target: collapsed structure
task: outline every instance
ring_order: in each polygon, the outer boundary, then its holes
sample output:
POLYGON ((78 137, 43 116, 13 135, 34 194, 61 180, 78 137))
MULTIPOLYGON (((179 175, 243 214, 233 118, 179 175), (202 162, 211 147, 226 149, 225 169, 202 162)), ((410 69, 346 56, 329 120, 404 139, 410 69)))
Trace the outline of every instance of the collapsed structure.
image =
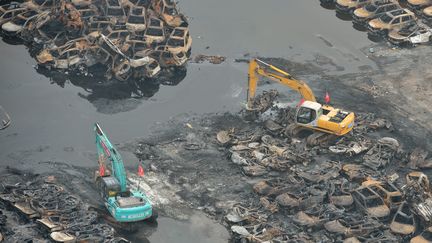
POLYGON ((11 2, 0 7, 0 24, 4 35, 16 37, 26 41, 30 46, 35 47, 33 51, 38 62, 42 67, 64 70, 82 71, 97 64, 102 64, 106 70, 106 77, 125 81, 131 78, 139 79, 155 77, 162 69, 184 66, 190 55, 192 39, 189 33, 188 22, 185 16, 179 12, 174 1, 170 0, 74 0, 70 1, 62 0, 29 0, 23 3, 11 2))

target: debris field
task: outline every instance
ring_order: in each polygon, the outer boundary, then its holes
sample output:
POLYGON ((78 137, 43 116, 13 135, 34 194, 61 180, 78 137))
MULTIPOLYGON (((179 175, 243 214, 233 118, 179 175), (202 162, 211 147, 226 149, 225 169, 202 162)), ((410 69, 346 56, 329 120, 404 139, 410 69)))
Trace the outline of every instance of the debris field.
POLYGON ((232 242, 362 242, 415 241, 427 236, 432 215, 432 194, 428 178, 421 170, 432 167, 432 160, 427 151, 420 148, 406 150, 401 142, 393 136, 394 128, 391 123, 370 113, 357 113, 357 124, 352 134, 339 139, 333 143, 316 146, 308 146, 304 137, 291 137, 285 134, 285 127, 293 121, 295 109, 271 105, 276 91, 265 92, 255 99, 264 101, 261 119, 252 122, 247 120, 251 116, 219 115, 205 119, 190 119, 183 128, 177 127, 140 142, 135 152, 138 157, 148 162, 148 170, 174 185, 176 193, 193 208, 202 210, 225 225, 232 233, 232 242))
MULTIPOLYGON (((426 173, 432 166, 432 156, 422 147, 412 148, 391 122, 372 113, 356 112, 356 125, 351 133, 325 144, 311 145, 307 143, 308 132, 293 136, 286 129, 294 123, 295 108, 278 103, 278 91, 270 90, 255 98, 255 113, 244 111, 239 114, 218 114, 207 117, 188 117, 183 121, 166 125, 154 135, 122 148, 133 152, 146 166, 145 184, 137 180, 133 184, 150 194, 162 216, 180 219, 183 207, 201 210, 213 219, 224 225, 231 232, 232 242, 432 242, 432 190, 426 173)), ((190 36, 186 17, 179 13, 174 2, 170 0, 79 0, 68 2, 60 0, 33 0, 22 3, 10 3, 0 7, 3 35, 23 39, 31 48, 31 52, 42 68, 76 72, 92 77, 90 68, 102 66, 107 78, 125 81, 156 77, 162 71, 184 66, 189 58, 192 40, 190 36)), ((93 187, 86 197, 79 189, 72 191, 52 176, 28 175, 12 171, 0 175, 0 242, 126 242, 106 220, 105 213, 89 205, 88 195, 94 196, 93 201, 101 201, 93 187)), ((412 19, 425 19, 423 23, 413 22, 403 27, 370 33, 387 36, 393 44, 420 43, 411 38, 413 32, 423 34, 432 33, 425 18, 418 8, 412 16, 407 10, 399 9, 393 14, 405 14, 412 19), (402 31, 409 32, 407 36, 402 35, 402 31)), ((227 59, 222 56, 196 55, 191 62, 219 64, 227 59)), ((10 117, 0 105, 0 115, 4 116, 0 130, 10 125, 10 117)), ((68 174, 85 174, 70 167, 68 174)), ((336 4, 338 11, 342 11, 338 0, 336 4)), ((394 4, 400 4, 395 1, 379 1, 394 4)))
POLYGON ((31 55, 35 57, 40 67, 63 71, 67 73, 72 71, 86 75, 93 75, 88 69, 92 67, 98 67, 105 72, 105 77, 109 79, 114 78, 121 81, 126 81, 132 79, 137 80, 154 77, 164 70, 184 66, 190 55, 192 40, 189 30, 187 18, 179 12, 174 1, 170 0, 96 0, 92 1, 38 0, 29 0, 22 3, 12 2, 0 6, 0 22, 3 36, 22 39, 30 48, 31 55))
POLYGON ((41 176, 25 174, 12 170, 7 173, 2 173, 2 179, 0 195, 0 241, 11 242, 105 242, 115 243, 130 242, 122 238, 114 236, 115 232, 113 227, 100 221, 100 215, 87 204, 59 184, 54 176, 41 176))

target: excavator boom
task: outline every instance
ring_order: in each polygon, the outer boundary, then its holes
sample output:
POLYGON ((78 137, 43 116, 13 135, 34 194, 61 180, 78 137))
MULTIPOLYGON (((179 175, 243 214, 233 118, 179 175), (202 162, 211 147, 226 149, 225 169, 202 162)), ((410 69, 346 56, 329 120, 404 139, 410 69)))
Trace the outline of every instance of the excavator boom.
POLYGON ((112 170, 116 179, 119 181, 120 187, 121 192, 125 192, 127 189, 127 179, 125 170, 122 158, 115 148, 111 143, 98 124, 96 123, 94 127, 95 132, 96 140, 97 151, 100 158, 102 156, 106 158, 111 162, 112 170))
POLYGON ((257 59, 252 59, 249 63, 248 94, 247 99, 247 103, 248 109, 253 109, 253 101, 255 97, 258 80, 259 80, 258 75, 264 76, 269 78, 282 84, 287 86, 296 91, 300 93, 304 100, 316 102, 316 99, 314 94, 310 87, 305 83, 303 81, 297 80, 288 73, 276 67, 261 60, 257 59))

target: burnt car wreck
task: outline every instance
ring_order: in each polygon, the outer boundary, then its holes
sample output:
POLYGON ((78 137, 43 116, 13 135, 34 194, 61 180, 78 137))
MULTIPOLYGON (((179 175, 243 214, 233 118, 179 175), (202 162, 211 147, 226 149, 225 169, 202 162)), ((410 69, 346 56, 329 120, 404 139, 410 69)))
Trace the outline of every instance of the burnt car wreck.
MULTIPOLYGON (((77 197, 72 194, 64 187, 59 184, 54 176, 37 177, 25 182, 23 181, 14 184, 9 184, 5 181, 1 182, 0 205, 0 242, 4 239, 8 242, 109 242, 127 243, 128 241, 120 237, 116 237, 114 227, 100 221, 100 215, 77 197), (14 230, 13 226, 16 219, 21 222, 22 227, 28 228, 28 231, 18 230, 14 230)), ((10 179, 13 174, 3 174, 5 180, 10 179)))
POLYGON ((138 79, 155 77, 164 69, 181 67, 185 65, 191 53, 192 38, 189 33, 188 22, 185 16, 178 12, 175 2, 161 0, 143 1, 129 1, 107 0, 99 2, 93 1, 37 0, 31 0, 23 3, 9 3, 0 7, 0 21, 3 35, 24 40, 31 49, 31 53, 35 53, 36 59, 40 67, 66 72, 75 71, 79 73, 87 73, 88 68, 97 65, 102 65, 105 69, 107 79, 126 81, 131 78, 138 79))

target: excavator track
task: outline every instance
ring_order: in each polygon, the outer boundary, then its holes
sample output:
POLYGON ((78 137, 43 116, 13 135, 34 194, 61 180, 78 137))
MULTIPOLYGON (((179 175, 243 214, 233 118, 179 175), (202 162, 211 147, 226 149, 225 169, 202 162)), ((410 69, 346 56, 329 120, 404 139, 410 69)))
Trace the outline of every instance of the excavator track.
POLYGON ((285 130, 285 134, 286 136, 295 137, 299 137, 300 133, 304 131, 312 131, 312 133, 308 137, 307 135, 306 141, 307 145, 312 146, 320 145, 322 144, 326 144, 329 142, 333 141, 338 137, 335 135, 331 134, 317 131, 313 131, 311 129, 305 128, 294 123, 289 125, 288 125, 285 130))
POLYGON ((309 129, 305 128, 294 123, 292 123, 287 126, 285 130, 285 135, 291 137, 298 137, 301 132, 307 130, 309 131, 309 129))
POLYGON ((338 137, 335 135, 322 132, 314 131, 311 135, 307 137, 306 141, 308 145, 313 146, 324 144, 326 144, 331 141, 335 140, 338 137))

